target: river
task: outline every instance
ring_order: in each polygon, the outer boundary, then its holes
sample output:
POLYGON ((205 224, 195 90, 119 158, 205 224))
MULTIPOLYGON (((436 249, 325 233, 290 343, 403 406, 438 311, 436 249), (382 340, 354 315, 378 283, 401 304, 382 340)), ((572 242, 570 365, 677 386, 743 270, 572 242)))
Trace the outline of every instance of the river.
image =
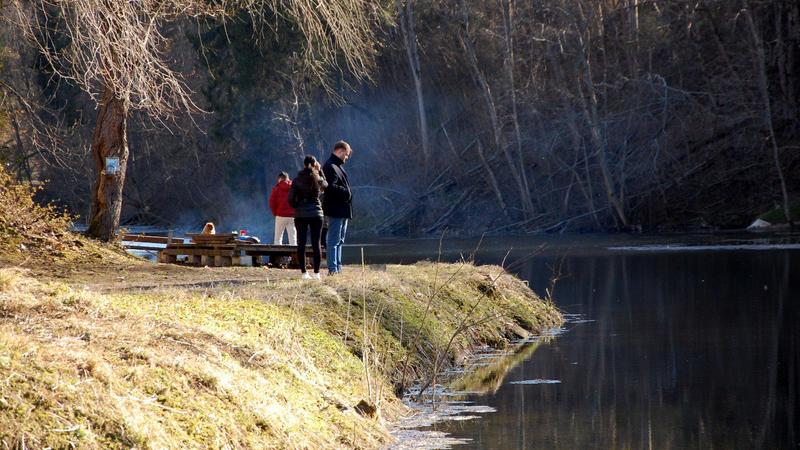
MULTIPOLYGON (((503 261, 541 295, 555 267, 563 274, 555 289, 555 301, 569 319, 563 334, 538 346, 529 358, 507 373, 501 386, 490 394, 469 396, 466 400, 495 409, 476 420, 443 422, 432 427, 467 441, 456 448, 505 449, 576 449, 599 448, 665 449, 792 449, 800 444, 798 422, 800 355, 800 249, 797 236, 707 235, 658 237, 581 236, 490 238, 478 243, 478 239, 443 240, 441 253, 438 240, 379 240, 363 245, 366 263, 408 263, 425 258, 452 261, 475 252, 476 262, 498 264, 503 261)), ((354 263, 361 257, 355 245, 345 250, 347 262, 354 263)))

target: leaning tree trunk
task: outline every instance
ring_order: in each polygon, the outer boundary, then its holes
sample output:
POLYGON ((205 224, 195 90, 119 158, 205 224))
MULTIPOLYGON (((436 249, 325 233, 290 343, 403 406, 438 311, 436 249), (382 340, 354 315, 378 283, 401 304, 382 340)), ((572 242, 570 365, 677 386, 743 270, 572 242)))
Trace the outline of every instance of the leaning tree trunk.
POLYGON ((127 101, 117 97, 112 89, 106 87, 103 91, 92 139, 92 154, 97 174, 92 194, 92 204, 88 235, 108 242, 114 238, 119 224, 128 153, 126 126, 128 107, 127 101), (119 168, 116 174, 106 174, 106 161, 108 157, 119 157, 119 168))
POLYGON ((494 97, 487 79, 477 59, 477 52, 471 40, 469 15, 465 0, 461 0, 461 5, 463 20, 463 34, 460 39, 469 62, 470 68, 476 83, 481 90, 486 106, 494 138, 495 151, 502 152, 505 157, 510 172, 517 185, 525 219, 532 217, 534 210, 529 190, 522 181, 521 172, 527 170, 516 162, 507 146, 503 145, 502 138, 502 129, 494 97))
POLYGON ((751 12, 746 1, 743 1, 743 12, 749 28, 753 42, 753 53, 758 87, 762 102, 762 116, 767 130, 772 153, 772 158, 778 177, 780 185, 783 203, 783 210, 785 218, 792 229, 795 227, 794 220, 791 214, 790 203, 786 180, 781 163, 780 152, 772 117, 772 109, 769 91, 768 81, 766 71, 766 57, 764 49, 764 43, 756 26, 751 12))
POLYGON ((417 37, 415 31, 415 25, 413 11, 413 0, 406 0, 404 5, 402 0, 396 0, 396 6, 398 13, 398 18, 406 52, 409 68, 413 78, 417 103, 417 107, 421 147, 424 160, 423 174, 426 178, 430 169, 431 156, 427 115, 422 87, 422 79, 420 61, 418 52, 417 37))

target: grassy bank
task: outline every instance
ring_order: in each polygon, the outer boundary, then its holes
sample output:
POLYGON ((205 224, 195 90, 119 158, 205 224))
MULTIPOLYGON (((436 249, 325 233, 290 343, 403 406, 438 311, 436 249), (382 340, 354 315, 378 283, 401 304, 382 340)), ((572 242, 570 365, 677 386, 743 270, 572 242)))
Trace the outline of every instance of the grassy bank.
POLYGON ((412 266, 348 267, 343 274, 317 282, 298 282, 295 272, 249 268, 197 268, 150 264, 130 257, 114 245, 103 245, 67 232, 69 218, 52 208, 36 205, 31 187, 17 184, 0 170, 0 448, 377 448, 390 441, 386 426, 407 411, 395 394, 413 382, 430 380, 431 374, 461 363, 477 345, 507 346, 511 340, 559 324, 562 317, 552 305, 536 297, 523 282, 490 265, 420 263, 412 266))
MULTIPOLYGON (((393 393, 404 378, 406 383, 429 374, 437 353, 443 365, 457 364, 478 343, 504 347, 511 340, 559 323, 561 317, 551 305, 539 299, 519 280, 503 273, 499 267, 478 267, 468 264, 442 265, 423 263, 411 266, 353 268, 322 283, 303 283, 287 278, 212 287, 157 288, 105 292, 57 282, 41 282, 22 269, 0 268, 0 378, 0 439, 4 446, 105 448, 112 447, 174 448, 226 447, 231 448, 375 448, 389 441, 385 426, 405 410, 393 393), (376 416, 357 411, 362 400, 379 408, 376 416)), ((198 272, 198 280, 204 269, 185 269, 198 272)))

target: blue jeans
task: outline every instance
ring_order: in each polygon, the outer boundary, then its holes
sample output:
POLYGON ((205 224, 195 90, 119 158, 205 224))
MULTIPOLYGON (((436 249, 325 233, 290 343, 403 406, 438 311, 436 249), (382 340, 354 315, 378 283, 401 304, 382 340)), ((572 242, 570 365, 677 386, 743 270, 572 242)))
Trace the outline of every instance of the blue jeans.
POLYGON ((329 273, 336 273, 342 270, 342 248, 345 238, 349 218, 344 218, 328 217, 327 246, 327 260, 329 273))

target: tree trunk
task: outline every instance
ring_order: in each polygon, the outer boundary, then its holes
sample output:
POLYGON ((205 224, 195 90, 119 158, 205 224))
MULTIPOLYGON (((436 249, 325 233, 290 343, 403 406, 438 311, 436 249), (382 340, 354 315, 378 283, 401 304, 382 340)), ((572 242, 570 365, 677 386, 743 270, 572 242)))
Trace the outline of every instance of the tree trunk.
MULTIPOLYGON (((615 213, 613 217, 621 223, 623 227, 627 227, 628 223, 622 198, 617 192, 609 162, 608 149, 603 135, 602 126, 598 110, 598 98, 592 75, 590 50, 591 46, 589 25, 583 25, 576 20, 576 26, 584 36, 584 41, 579 55, 580 59, 576 65, 578 69, 576 82, 579 100, 582 106, 583 114, 590 131, 591 141, 595 148, 606 195, 611 210, 615 213), (582 85, 585 85, 586 91, 585 94, 582 85)), ((624 181, 624 172, 619 178, 624 181)), ((582 16, 581 19, 585 22, 586 18, 582 16)))
MULTIPOLYGON (((522 135, 519 120, 515 76, 515 60, 513 35, 514 13, 514 7, 513 0, 505 0, 503 3, 505 58, 504 65, 509 84, 510 101, 512 109, 511 115, 514 127, 514 131, 521 182, 521 192, 523 204, 530 208, 533 214, 533 202, 530 194, 531 190, 528 180, 522 145, 522 135)), ((536 185, 536 181, 534 177, 534 186, 536 185)))
POLYGON ((509 171, 517 186, 523 211, 523 219, 531 218, 534 209, 530 199, 530 194, 523 183, 520 172, 526 169, 522 167, 516 167, 520 164, 515 161, 507 146, 503 145, 502 138, 502 127, 497 112, 496 104, 489 84, 477 59, 477 53, 471 41, 469 15, 466 3, 462 0, 461 4, 463 20, 463 35, 461 39, 474 78, 481 90, 486 106, 491 126, 495 150, 503 154, 509 167, 509 171))
POLYGON ((112 88, 104 87, 101 98, 92 140, 92 154, 97 175, 92 194, 92 204, 90 220, 87 235, 105 241, 113 240, 119 225, 122 204, 122 197, 129 151, 128 149, 126 128, 128 108, 128 100, 117 98, 112 88), (106 174, 106 159, 110 157, 119 157, 119 168, 116 174, 106 174))
POLYGON ((489 163, 486 158, 479 140, 477 143, 477 152, 488 177, 488 181, 496 197, 499 206, 504 215, 509 219, 509 212, 501 191, 496 177, 489 163))
POLYGON ((413 78, 414 83, 418 114, 418 121, 421 145, 424 161, 423 173, 427 177, 430 167, 430 149, 428 123, 422 87, 421 69, 420 65, 416 35, 414 27, 413 4, 413 0, 406 0, 403 6, 403 0, 397 0, 396 5, 400 22, 400 26, 408 61, 409 68, 413 78))
POLYGON ((24 147, 19 123, 14 112, 12 110, 11 117, 11 122, 14 132, 14 136, 17 154, 14 162, 18 165, 17 176, 19 180, 23 170, 29 182, 33 180, 32 175, 32 171, 30 167, 29 160, 24 147))
MULTIPOLYGON (((583 97, 583 93, 581 91, 581 100, 584 105, 584 116, 589 126, 591 139, 596 151, 603 183, 607 199, 613 211, 616 213, 615 218, 619 220, 623 227, 627 227, 628 223, 623 204, 615 189, 611 171, 608 161, 607 148, 602 135, 601 127, 597 111, 597 100, 590 79, 585 80, 589 92, 590 106, 586 106, 586 101, 583 97)), ((587 75, 590 69, 586 67, 587 75)))
MULTIPOLYGON (((586 190, 583 190, 588 204, 588 210, 591 214, 598 228, 602 228, 597 213, 598 209, 594 206, 594 193, 592 171, 589 166, 591 157, 581 136, 576 117, 572 116, 567 123, 572 139, 572 145, 576 152, 581 150, 583 155, 583 171, 585 175, 586 190)), ((565 112, 573 109, 570 100, 569 89, 566 81, 566 77, 552 48, 547 50, 547 56, 555 72, 554 80, 558 87, 559 95, 563 103, 565 112)))
POLYGON ((773 162, 779 179, 781 189, 783 204, 783 210, 785 218, 792 228, 794 228, 794 223, 791 214, 788 192, 785 178, 781 164, 780 158, 780 154, 772 118, 772 108, 769 93, 768 82, 766 72, 766 60, 764 48, 764 44, 757 29, 748 4, 744 0, 742 9, 749 28, 753 42, 753 50, 755 58, 755 67, 759 92, 763 103, 762 115, 768 134, 771 150, 773 162))

